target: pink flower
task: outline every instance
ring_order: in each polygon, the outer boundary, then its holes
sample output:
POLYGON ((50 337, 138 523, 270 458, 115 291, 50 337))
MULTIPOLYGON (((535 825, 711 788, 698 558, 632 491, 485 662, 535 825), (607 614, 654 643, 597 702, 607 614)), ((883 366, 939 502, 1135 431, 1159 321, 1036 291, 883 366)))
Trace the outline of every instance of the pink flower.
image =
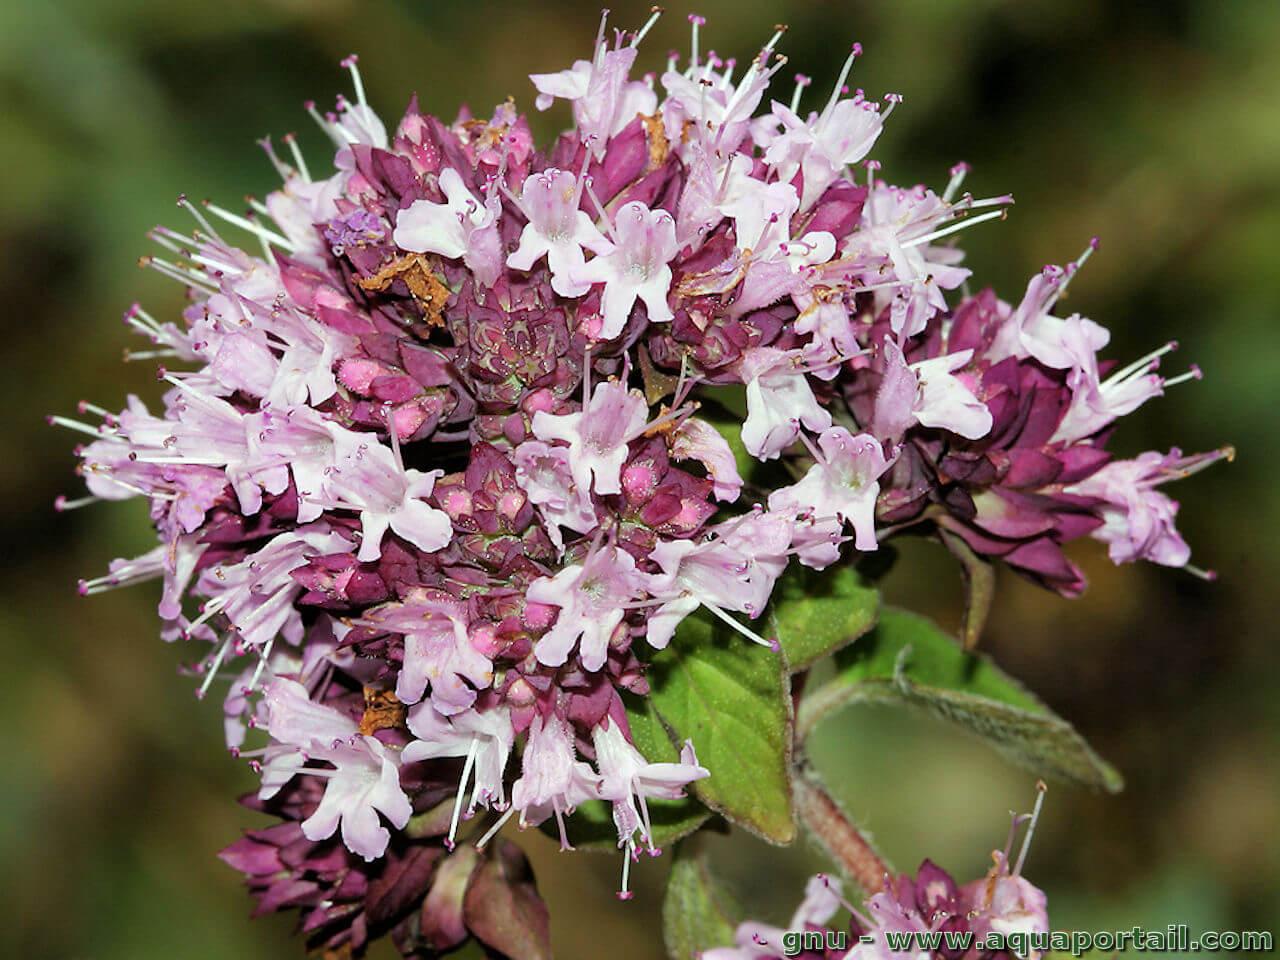
POLYGON ((266 421, 262 412, 244 413, 226 400, 208 393, 189 383, 170 377, 169 381, 177 388, 166 397, 166 402, 176 421, 160 421, 150 416, 144 408, 131 408, 120 415, 119 422, 122 434, 135 446, 129 457, 136 463, 217 467, 223 470, 245 514, 250 515, 261 510, 263 493, 278 494, 288 486, 288 463, 261 453, 258 441, 266 421))
POLYGON ((570 849, 564 825, 564 816, 586 800, 599 798, 600 779, 589 765, 577 759, 571 733, 564 720, 553 714, 545 718, 539 715, 532 722, 523 756, 521 776, 512 788, 512 811, 518 811, 521 825, 538 824, 554 815, 560 828, 561 849, 570 849))
POLYGON ((627 606, 643 591, 643 575, 637 571, 634 558, 626 551, 614 546, 605 546, 591 551, 582 563, 567 566, 553 577, 535 580, 527 589, 528 600, 558 607, 559 611, 555 624, 535 645, 534 651, 539 662, 552 666, 562 665, 577 643, 583 668, 593 672, 601 669, 607 657, 610 638, 626 613, 627 606))
POLYGON ((577 282, 574 278, 585 266, 584 247, 597 254, 607 253, 611 246, 579 204, 583 184, 569 172, 550 168, 525 179, 520 206, 529 221, 522 232, 518 249, 507 257, 507 266, 526 271, 545 255, 552 277, 552 289, 563 297, 579 297, 589 289, 590 284, 577 282))
POLYGON ((821 874, 809 879, 806 885, 804 898, 793 914, 788 926, 784 929, 753 921, 740 923, 734 935, 736 946, 708 950, 701 953, 702 960, 757 960, 786 956, 788 952, 782 938, 787 931, 801 931, 824 928, 842 907, 841 887, 838 880, 821 874))
POLYGON ((538 110, 547 110, 557 98, 572 102, 575 122, 580 136, 597 158, 604 156, 608 141, 640 114, 652 114, 657 108, 656 95, 647 84, 629 81, 628 75, 637 55, 634 45, 609 51, 604 44, 604 19, 592 61, 577 60, 571 68, 555 73, 533 74, 530 78, 538 92, 535 104, 538 110))
POLYGON ((1055 317, 1050 311, 1064 292, 1069 282, 1094 249, 1092 244, 1077 261, 1065 267, 1050 265, 1030 279, 1022 300, 1000 329, 989 353, 993 361, 1009 356, 1031 357, 1053 369, 1071 369, 1087 365, 1098 351, 1106 347, 1110 340, 1110 333, 1106 328, 1078 314, 1063 318, 1055 317))
POLYGON ((804 373, 799 367, 800 358, 797 354, 768 347, 759 347, 743 351, 738 373, 746 385, 747 415, 742 428, 742 440, 747 450, 760 460, 774 459, 799 438, 802 425, 813 431, 825 430, 831 423, 830 414, 818 405, 804 373))
POLYGON ((765 182, 750 175, 754 165, 753 158, 741 153, 733 155, 726 171, 719 178, 724 184, 717 207, 720 213, 734 221, 737 246, 742 249, 766 254, 790 239, 790 219, 799 207, 799 198, 794 188, 786 181, 765 182))
POLYGON ((876 401, 873 425, 874 434, 885 440, 896 439, 915 423, 927 427, 944 429, 971 440, 981 439, 990 432, 994 420, 987 406, 975 396, 971 387, 954 372, 969 364, 974 352, 969 349, 907 365, 901 349, 887 336, 883 344, 885 355, 885 370, 876 401))
POLYGON ((787 565, 793 522, 788 516, 757 511, 726 521, 709 529, 707 537, 701 541, 683 540, 660 541, 650 554, 663 572, 646 576, 648 593, 666 602, 648 617, 646 640, 657 649, 666 647, 680 622, 701 605, 754 642, 769 646, 774 645, 727 615, 726 610, 741 612, 754 619, 763 613, 776 581, 787 565))
MULTIPOLYGON (((802 294, 793 298, 801 312, 795 322, 796 333, 811 334, 812 340, 804 355, 817 361, 812 372, 815 377, 828 381, 836 378, 842 370, 842 363, 828 361, 837 358, 850 357, 861 353, 849 311, 840 298, 824 300, 802 294)), ((811 235, 806 235, 806 241, 811 235)))
POLYGON ((684 795, 684 787, 690 782, 710 776, 709 771, 699 765, 691 743, 686 741, 678 763, 649 763, 628 740, 618 724, 607 721, 592 732, 601 781, 600 792, 602 797, 613 804, 613 817, 619 833, 619 844, 628 856, 636 845, 634 838, 636 832, 652 852, 654 848, 651 824, 646 800, 650 797, 676 799, 684 795))
POLYGON ((1167 380, 1155 372, 1159 365, 1159 358, 1175 348, 1177 344, 1171 343, 1120 369, 1104 378, 1100 375, 1096 354, 1087 352, 1066 377, 1071 390, 1071 403, 1050 442, 1071 443, 1092 436, 1121 416, 1127 415, 1153 397, 1162 396, 1167 387, 1201 376, 1199 369, 1193 366, 1190 372, 1167 380))
POLYGON ((493 679, 492 663, 471 644, 464 604, 430 598, 421 589, 409 594, 403 603, 387 605, 368 612, 367 619, 379 628, 404 635, 404 656, 396 687, 396 697, 404 703, 413 704, 421 700, 429 684, 432 704, 444 715, 454 715, 466 710, 474 703, 477 690, 489 687, 493 679))
POLYGON ((257 454, 265 461, 286 464, 293 479, 298 498, 298 522, 307 523, 322 516, 323 506, 313 498, 320 496, 331 468, 335 466, 339 449, 349 449, 364 441, 357 435, 328 420, 309 406, 299 405, 282 409, 271 408, 264 410, 256 439, 257 454))
POLYGON ((878 478, 886 471, 887 464, 880 441, 869 434, 851 435, 845 427, 835 426, 826 430, 819 436, 814 456, 816 461, 798 483, 776 491, 769 496, 769 510, 794 515, 804 514, 819 518, 835 517, 853 526, 857 550, 876 550, 875 521, 875 505, 879 490, 878 478))
POLYGON ((509 710, 503 707, 483 711, 469 710, 447 717, 425 701, 413 707, 408 714, 408 727, 417 739, 409 743, 402 752, 402 763, 408 763, 440 757, 466 757, 463 772, 458 786, 449 841, 454 840, 467 786, 473 776, 474 782, 465 816, 472 816, 477 806, 505 808, 506 804, 504 775, 515 737, 509 710))
POLYGON ((678 252, 674 219, 664 210, 652 210, 637 200, 621 206, 615 217, 613 241, 607 241, 604 252, 589 262, 573 276, 574 281, 584 284, 604 283, 602 304, 603 322, 598 339, 611 339, 621 334, 637 298, 646 305, 649 322, 658 323, 670 321, 673 315, 667 302, 673 274, 668 264, 678 252))
POLYGON ((353 852, 371 861, 384 855, 391 835, 379 821, 378 813, 384 814, 392 825, 402 830, 412 814, 411 804, 399 784, 399 763, 395 752, 373 737, 360 735, 355 722, 335 709, 312 702, 303 686, 293 680, 277 679, 267 686, 264 699, 268 718, 268 731, 276 742, 297 748, 305 759, 332 763, 333 771, 299 769, 294 772, 327 777, 325 795, 314 813, 301 824, 304 835, 313 842, 329 838, 341 827, 343 842, 353 852))
POLYGON ((621 469, 626 459, 628 443, 643 432, 648 417, 648 406, 642 395, 615 380, 597 384, 591 399, 580 412, 558 415, 538 411, 531 422, 534 435, 542 441, 558 440, 567 443, 570 472, 581 496, 592 490, 601 495, 619 494, 621 469))
POLYGON ((720 501, 731 502, 737 500, 743 484, 733 453, 728 443, 716 428, 704 421, 688 416, 671 434, 671 455, 677 459, 686 460, 691 459, 702 463, 712 481, 714 494, 720 501))
POLYGON ((1000 852, 995 852, 996 864, 986 877, 967 883, 960 891, 960 900, 969 908, 973 917, 972 928, 977 937, 983 937, 992 932, 1008 935, 1013 933, 1034 934, 1049 931, 1046 894, 1016 872, 1011 874, 1007 856, 1000 852))
POLYGON ((277 535, 240 563, 211 565, 201 573, 197 583, 197 591, 210 598, 204 605, 203 612, 191 625, 196 626, 218 613, 225 615, 245 646, 266 648, 278 634, 295 646, 303 639, 303 621, 293 603, 304 590, 292 577, 293 571, 305 565, 310 557, 347 550, 351 542, 321 521, 277 535))
POLYGON ((405 250, 422 253, 435 253, 450 259, 462 258, 484 286, 491 286, 501 267, 501 245, 494 225, 497 214, 497 201, 482 202, 471 193, 456 170, 450 167, 439 174, 439 186, 446 198, 445 204, 419 199, 398 213, 393 238, 396 245, 405 250))
POLYGON ((440 550, 452 539, 452 525, 447 514, 427 504, 423 498, 430 496, 442 470, 424 471, 404 467, 396 452, 384 446, 371 434, 335 433, 341 439, 334 464, 324 482, 321 503, 332 508, 359 511, 363 538, 357 555, 361 561, 377 560, 381 554, 381 541, 388 529, 428 553, 440 550))
POLYGON ((829 262, 835 254, 837 246, 836 238, 829 231, 822 230, 807 232, 798 239, 790 240, 780 245, 779 252, 794 272, 801 272, 804 268, 817 266, 829 262))
POLYGON ((1101 511, 1103 523, 1091 536, 1109 545, 1111 561, 1120 564, 1142 559, 1168 566, 1185 567, 1190 559, 1190 549, 1175 527, 1178 503, 1157 489, 1160 484, 1186 477, 1221 459, 1234 455, 1230 448, 1185 457, 1177 448, 1164 455, 1151 450, 1132 460, 1115 461, 1103 467, 1087 479, 1066 488, 1065 493, 1096 498, 1104 502, 1101 511))
POLYGON ((195 535, 174 536, 169 544, 162 544, 137 557, 116 559, 110 562, 107 574, 97 578, 79 581, 79 592, 86 597, 121 586, 135 584, 162 577, 162 592, 157 614, 167 623, 181 627, 185 622, 182 613, 182 596, 190 584, 200 557, 208 548, 207 544, 198 543, 195 535))
MULTIPOLYGON (((870 191, 862 208, 862 227, 850 237, 844 248, 844 256, 860 265, 864 283, 883 286, 886 280, 895 279, 903 285, 895 290, 879 291, 876 295, 877 306, 892 305, 891 328, 898 336, 911 337, 923 331, 929 318, 948 306, 942 291, 958 288, 970 275, 970 271, 957 266, 964 255, 954 247, 932 245, 929 241, 943 233, 943 225, 956 216, 956 207, 923 187, 908 190, 879 183, 870 191)), ((976 216, 965 223, 978 222, 976 216)))
POLYGON ((766 162, 777 168, 780 181, 790 182, 798 172, 802 174, 804 188, 799 209, 805 210, 841 175, 847 166, 858 162, 867 156, 882 130, 883 118, 876 104, 867 101, 859 94, 849 99, 840 99, 841 90, 857 51, 848 59, 829 101, 821 113, 803 119, 791 109, 775 101, 771 109, 776 122, 781 124, 783 131, 769 142, 764 155, 766 162))
POLYGON ((563 526, 579 533, 588 533, 597 526, 597 518, 589 496, 584 494, 575 484, 571 473, 569 449, 563 446, 553 446, 538 440, 528 440, 515 449, 513 457, 516 468, 516 482, 528 496, 530 502, 538 506, 548 522, 548 533, 559 548, 564 546, 559 527, 563 526))
MULTIPOLYGON (((732 83, 732 66, 717 74, 712 63, 701 65, 692 64, 683 74, 670 69, 661 76, 661 83, 668 93, 662 112, 668 139, 688 157, 691 145, 713 150, 716 144, 739 144, 746 135, 752 114, 759 105, 769 78, 758 66, 758 57, 752 61, 739 84, 732 83)), ((764 49, 770 51, 777 37, 764 49)))

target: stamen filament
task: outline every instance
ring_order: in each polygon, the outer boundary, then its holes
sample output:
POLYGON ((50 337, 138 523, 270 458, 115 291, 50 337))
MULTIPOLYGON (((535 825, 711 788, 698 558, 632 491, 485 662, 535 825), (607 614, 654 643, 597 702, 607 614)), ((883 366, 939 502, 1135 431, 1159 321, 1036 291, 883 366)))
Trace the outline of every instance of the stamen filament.
POLYGON ((293 252, 296 248, 288 239, 260 224, 235 214, 213 203, 206 202, 205 206, 212 213, 227 222, 239 227, 287 250, 293 252))
MULTIPOLYGON (((231 639, 228 635, 219 648, 196 695, 198 699, 203 699, 207 692, 222 663, 231 644, 231 639)), ((198 621, 194 621, 187 630, 198 625, 198 621)))
MULTIPOLYGON (((295 167, 299 174, 306 183, 312 183, 312 178, 296 137, 292 134, 286 134, 284 139, 290 149, 294 161, 295 167)), ((250 206, 256 209, 259 205, 255 205, 255 201, 250 200, 250 206)), ((260 212, 267 212, 264 206, 260 212)))
POLYGON ((1036 783, 1037 796, 1028 827, 1019 854, 1017 861, 1012 871, 1014 876, 1020 876, 1038 822, 1047 789, 1047 785, 1041 780, 1036 783))
POLYGON ((634 36, 630 45, 632 48, 637 47, 660 18, 663 12, 662 8, 658 6, 651 7, 651 16, 642 27, 634 36))
POLYGON ((704 600, 698 598, 701 605, 732 628, 758 644, 773 649, 777 648, 776 641, 767 640, 739 622, 717 606, 704 600))
POLYGON ((515 813, 515 807, 511 807, 491 826, 476 844, 476 850, 483 850, 489 842, 515 813))
POLYGON ((448 843, 451 848, 455 844, 458 825, 460 820, 466 787, 468 785, 477 754, 478 738, 473 738, 465 761, 458 788, 452 813, 448 838, 448 843))
POLYGON ((948 235, 955 233, 982 222, 998 218, 1004 218, 1007 214, 1007 210, 1001 209, 992 212, 974 217, 970 217, 912 240, 904 242, 901 246, 908 248, 928 243, 948 235))

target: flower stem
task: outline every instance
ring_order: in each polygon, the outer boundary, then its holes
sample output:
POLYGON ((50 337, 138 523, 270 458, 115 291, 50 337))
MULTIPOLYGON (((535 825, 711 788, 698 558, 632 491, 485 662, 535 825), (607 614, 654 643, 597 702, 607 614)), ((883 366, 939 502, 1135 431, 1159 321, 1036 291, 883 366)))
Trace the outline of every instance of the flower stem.
POLYGON ((883 889, 890 874, 890 868, 874 849, 869 840, 851 820, 837 802, 828 792, 811 766, 801 760, 794 782, 794 796, 798 816, 810 833, 847 876, 871 895, 883 889))

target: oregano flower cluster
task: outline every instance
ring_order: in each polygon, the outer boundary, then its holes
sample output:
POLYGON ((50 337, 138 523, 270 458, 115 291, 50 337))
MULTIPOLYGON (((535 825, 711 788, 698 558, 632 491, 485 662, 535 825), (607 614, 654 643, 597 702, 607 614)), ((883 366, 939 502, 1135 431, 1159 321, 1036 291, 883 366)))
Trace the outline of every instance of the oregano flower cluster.
MULTIPOLYGON (((1115 460, 1105 445, 1120 418, 1200 372, 1163 373, 1171 342, 1134 361, 1106 358, 1107 329, 1054 308, 1097 243, 1065 267, 1045 267, 1014 303, 971 288, 957 233, 1006 214, 1011 197, 970 195, 961 163, 940 191, 885 183, 871 154, 900 97, 875 98, 845 85, 860 50, 855 44, 831 92, 815 96, 804 76, 780 92, 782 29, 742 65, 699 49, 701 18, 692 17, 692 51, 647 74, 636 63, 657 14, 637 32, 601 30, 587 60, 532 78, 538 111, 565 100, 574 125, 543 150, 514 102, 444 121, 411 104, 390 128, 368 104, 355 57, 345 60, 355 91, 326 113, 307 107, 332 146, 331 163, 309 165, 296 139, 262 143, 282 185, 242 213, 180 198, 190 229, 156 228, 147 265, 182 284, 190 298, 180 318, 157 318, 135 305, 124 320, 151 343, 165 391, 157 405, 132 396, 118 412, 83 403, 84 420, 52 418, 88 436, 78 453, 88 501, 146 498, 158 545, 80 586, 84 594, 158 578, 162 637, 191 647, 197 693, 222 692, 226 746, 261 778, 246 804, 277 819, 227 848, 223 859, 244 873, 261 912, 296 908, 309 945, 359 956, 371 938, 389 933, 406 956, 449 950, 474 936, 499 953, 522 955, 494 902, 542 937, 547 923, 519 849, 498 835, 504 824, 547 825, 569 850, 579 806, 607 802, 616 829, 625 899, 632 862, 660 851, 649 802, 679 799, 718 770, 699 761, 697 737, 677 737, 667 760, 642 752, 628 710, 652 691, 650 666, 693 615, 733 629, 733 643, 781 649, 766 612, 786 570, 846 565, 897 535, 936 534, 971 564, 991 557, 1069 597, 1085 588, 1063 545, 1091 535, 1118 564, 1141 559, 1196 572, 1163 485, 1230 454, 1151 453, 1115 460)), ((916 882, 892 881, 875 911, 945 900, 953 917, 970 917, 972 897, 927 864, 916 882)), ((815 923, 830 918, 830 883, 811 889, 815 923)), ((747 943, 706 956, 777 955, 747 943)), ((1005 858, 990 883, 1019 885, 1005 858)))

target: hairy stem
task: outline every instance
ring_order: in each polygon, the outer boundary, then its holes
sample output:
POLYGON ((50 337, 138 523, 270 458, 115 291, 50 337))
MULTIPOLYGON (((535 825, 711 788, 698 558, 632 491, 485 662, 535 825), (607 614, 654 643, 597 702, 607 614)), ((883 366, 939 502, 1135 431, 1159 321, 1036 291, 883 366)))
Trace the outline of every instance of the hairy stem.
POLYGON ((869 896, 883 889, 890 870, 868 840, 826 789, 811 766, 801 760, 794 781, 794 796, 797 814, 810 833, 847 876, 861 886, 869 896))

